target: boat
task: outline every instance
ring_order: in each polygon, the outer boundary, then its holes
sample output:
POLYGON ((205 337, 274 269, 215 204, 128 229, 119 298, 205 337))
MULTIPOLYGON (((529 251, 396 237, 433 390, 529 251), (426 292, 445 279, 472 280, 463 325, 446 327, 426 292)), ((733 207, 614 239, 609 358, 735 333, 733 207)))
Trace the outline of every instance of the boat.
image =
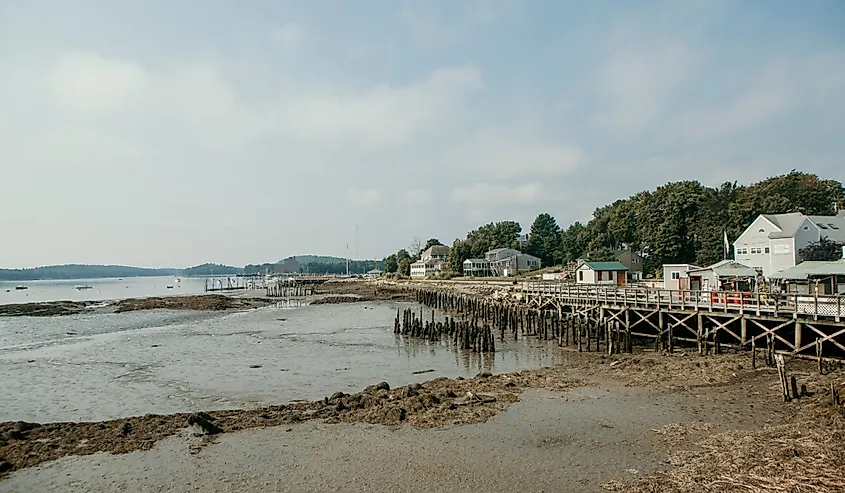
POLYGON ((172 285, 167 285, 166 288, 168 289, 172 289, 175 287, 172 285))
POLYGON ((92 289, 92 286, 88 285, 78 285, 73 288, 80 291, 82 290, 85 290, 92 289))
POLYGON ((23 285, 19 285, 15 287, 15 290, 24 290, 28 289, 28 286, 23 285))

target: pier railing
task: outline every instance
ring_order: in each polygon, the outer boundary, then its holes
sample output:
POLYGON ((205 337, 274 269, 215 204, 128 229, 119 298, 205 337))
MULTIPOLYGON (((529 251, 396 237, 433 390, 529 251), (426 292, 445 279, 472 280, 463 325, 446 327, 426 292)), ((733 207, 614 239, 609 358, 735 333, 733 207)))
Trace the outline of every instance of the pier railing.
POLYGON ((611 306, 628 306, 658 309, 750 313, 780 317, 788 316, 812 318, 816 321, 820 318, 831 318, 838 322, 845 317, 845 295, 811 295, 791 293, 766 293, 752 292, 675 290, 607 285, 593 285, 566 283, 559 281, 529 281, 522 284, 523 293, 530 296, 548 297, 575 304, 591 304, 611 306))

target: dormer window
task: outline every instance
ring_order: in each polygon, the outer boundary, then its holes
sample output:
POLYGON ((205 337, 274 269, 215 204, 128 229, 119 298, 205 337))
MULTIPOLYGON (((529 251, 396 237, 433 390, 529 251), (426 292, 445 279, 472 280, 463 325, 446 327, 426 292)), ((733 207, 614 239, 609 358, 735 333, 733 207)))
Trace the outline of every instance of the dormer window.
POLYGON ((828 228, 825 224, 819 223, 816 224, 822 229, 825 230, 829 229, 828 228))
POLYGON ((836 225, 831 223, 828 223, 828 226, 832 229, 838 230, 840 228, 836 225))

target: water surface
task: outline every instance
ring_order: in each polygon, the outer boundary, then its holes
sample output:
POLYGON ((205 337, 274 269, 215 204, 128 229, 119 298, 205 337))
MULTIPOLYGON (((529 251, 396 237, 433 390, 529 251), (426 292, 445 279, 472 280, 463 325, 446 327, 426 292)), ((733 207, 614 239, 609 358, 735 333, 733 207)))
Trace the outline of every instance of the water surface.
POLYGON ((308 306, 291 309, 272 307, 233 313, 223 313, 155 310, 114 314, 84 314, 60 317, 0 317, 0 421, 23 420, 42 422, 69 420, 100 420, 134 415, 247 407, 286 403, 298 399, 319 399, 336 391, 355 392, 382 379, 395 386, 442 376, 473 376, 480 371, 510 371, 560 363, 563 354, 555 345, 529 339, 498 344, 497 353, 483 355, 454 349, 449 343, 429 343, 392 334, 395 312, 411 304, 381 302, 308 306), (436 371, 417 375, 412 372, 430 369, 436 371))

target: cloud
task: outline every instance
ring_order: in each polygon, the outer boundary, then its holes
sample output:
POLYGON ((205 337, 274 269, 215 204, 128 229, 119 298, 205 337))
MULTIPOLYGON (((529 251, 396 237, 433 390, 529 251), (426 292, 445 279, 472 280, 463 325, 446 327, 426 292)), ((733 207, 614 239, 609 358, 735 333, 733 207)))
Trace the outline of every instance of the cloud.
POLYGON ((691 80, 697 69, 697 62, 695 54, 681 42, 664 41, 651 46, 632 46, 615 48, 599 69, 595 80, 599 108, 595 119, 598 124, 619 133, 635 133, 643 130, 657 119, 665 109, 673 103, 683 85, 691 80))
POLYGON ((551 177, 565 175, 578 169, 585 161, 585 154, 583 150, 548 138, 544 138, 532 132, 523 132, 518 129, 495 129, 470 138, 458 149, 453 161, 466 163, 473 172, 481 172, 496 178, 511 178, 523 176, 536 176, 551 177))
POLYGON ((301 48, 307 41, 309 37, 308 31, 303 27, 295 23, 288 22, 274 29, 271 36, 276 45, 285 52, 289 54, 294 52, 301 48))
POLYGON ((845 86, 845 49, 815 55, 802 59, 778 59, 767 62, 738 92, 736 96, 719 105, 693 106, 681 115, 679 129, 683 137, 692 142, 710 140, 739 134, 755 127, 771 123, 786 113, 797 108, 804 110, 825 107, 828 111, 838 107, 845 110, 845 96, 842 91, 845 86))
POLYGON ((499 204, 533 204, 543 200, 542 187, 539 183, 528 183, 512 187, 486 183, 477 183, 469 187, 457 188, 451 193, 451 201, 459 203, 464 203, 476 206, 499 204))
POLYGON ((432 198, 430 190, 424 189, 411 189, 404 192, 401 197, 402 203, 412 206, 419 206, 430 202, 432 198))
POLYGON ((93 116, 106 116, 115 112, 128 110, 149 83, 147 75, 143 67, 134 62, 109 60, 98 55, 89 53, 70 53, 59 57, 47 78, 47 89, 55 102, 61 107, 77 113, 93 116))
POLYGON ((365 207, 369 207, 377 205, 382 201, 382 193, 376 189, 363 189, 353 188, 348 190, 348 197, 351 204, 356 206, 365 207))
POLYGON ((442 46, 450 43, 454 37, 450 31, 446 27, 445 22, 436 10, 435 4, 423 2, 410 2, 405 4, 399 12, 399 19, 405 26, 409 28, 415 39, 424 44, 434 46, 442 46))

